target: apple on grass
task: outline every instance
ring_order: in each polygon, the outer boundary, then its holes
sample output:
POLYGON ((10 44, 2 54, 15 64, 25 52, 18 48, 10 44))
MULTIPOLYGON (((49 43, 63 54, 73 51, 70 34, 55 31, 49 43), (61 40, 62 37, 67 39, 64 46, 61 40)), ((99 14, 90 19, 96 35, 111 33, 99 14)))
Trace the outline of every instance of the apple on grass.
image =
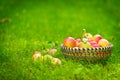
POLYGON ((99 39, 98 45, 102 47, 105 47, 110 45, 109 41, 105 39, 101 39, 100 41, 99 39))
POLYGON ((45 56, 44 54, 44 61, 51 61, 53 57, 50 55, 46 54, 45 56))
POLYGON ((60 65, 61 64, 61 60, 58 58, 53 58, 51 62, 53 65, 59 64, 60 65))
POLYGON ((40 52, 37 51, 33 53, 32 59, 35 61, 39 58, 41 58, 41 56, 42 56, 40 52))
POLYGON ((44 60, 44 56, 38 56, 40 57, 36 57, 34 58, 33 56, 33 61, 36 62, 43 62, 44 60))
POLYGON ((99 40, 103 39, 102 38, 102 36, 98 34, 97 33, 94 37, 94 42, 95 40, 98 44, 99 40))
POLYGON ((70 37, 69 37, 65 39, 63 45, 67 47, 75 47, 76 45, 76 40, 74 38, 70 37))
POLYGON ((48 53, 51 55, 54 55, 57 51, 57 49, 53 48, 49 50, 48 49, 48 53))

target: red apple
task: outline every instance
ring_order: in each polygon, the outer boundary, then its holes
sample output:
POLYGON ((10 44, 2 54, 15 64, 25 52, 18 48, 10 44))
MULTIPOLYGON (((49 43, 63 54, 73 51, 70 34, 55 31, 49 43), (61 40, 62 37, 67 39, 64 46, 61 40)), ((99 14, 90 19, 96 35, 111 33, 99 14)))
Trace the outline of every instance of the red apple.
POLYGON ((77 37, 76 42, 79 42, 82 41, 78 38, 77 37))
POLYGON ((98 42, 90 40, 89 40, 88 42, 90 43, 93 48, 101 47, 96 43, 98 42))
POLYGON ((102 47, 105 47, 110 45, 110 43, 105 39, 101 39, 100 41, 99 39, 98 45, 102 47))
POLYGON ((76 40, 76 47, 79 47, 80 45, 80 41, 81 41, 78 37, 76 40))
POLYGON ((81 44, 82 46, 83 42, 78 42, 80 43, 76 43, 76 47, 81 47, 81 44))
POLYGON ((103 39, 102 38, 102 36, 98 34, 97 33, 94 37, 94 42, 95 40, 98 44, 99 40, 103 39))
POLYGON ((48 53, 51 55, 54 55, 57 51, 58 50, 54 48, 49 50, 48 49, 48 53))
POLYGON ((63 45, 67 47, 75 47, 76 45, 76 40, 74 38, 70 37, 69 37, 65 39, 63 45))

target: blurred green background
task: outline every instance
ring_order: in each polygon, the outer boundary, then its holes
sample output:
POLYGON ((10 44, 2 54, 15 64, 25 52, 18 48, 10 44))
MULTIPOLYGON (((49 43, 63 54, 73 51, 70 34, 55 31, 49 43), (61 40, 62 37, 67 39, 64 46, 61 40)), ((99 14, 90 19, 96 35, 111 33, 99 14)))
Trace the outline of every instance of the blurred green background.
POLYGON ((119 0, 1 0, 0 3, 0 80, 14 80, 18 79, 23 80, 23 79, 30 80, 35 79, 42 80, 49 80, 47 79, 54 80, 90 80, 100 80, 100 79, 104 80, 108 79, 109 80, 120 80, 120 76, 119 78, 120 72, 120 48, 119 50, 120 44, 120 4, 119 0), (60 49, 59 48, 60 45, 66 37, 71 36, 76 38, 81 36, 82 30, 84 28, 89 32, 94 35, 96 34, 100 34, 114 45, 113 53, 112 55, 107 62, 106 67, 101 64, 85 64, 77 63, 73 61, 66 61, 61 53, 60 49), (52 70, 49 66, 48 68, 49 65, 44 66, 46 65, 33 64, 31 60, 32 54, 35 51, 41 51, 48 48, 52 48, 50 47, 54 47, 58 50, 56 57, 60 58, 63 62, 63 63, 60 67, 58 66, 52 70))

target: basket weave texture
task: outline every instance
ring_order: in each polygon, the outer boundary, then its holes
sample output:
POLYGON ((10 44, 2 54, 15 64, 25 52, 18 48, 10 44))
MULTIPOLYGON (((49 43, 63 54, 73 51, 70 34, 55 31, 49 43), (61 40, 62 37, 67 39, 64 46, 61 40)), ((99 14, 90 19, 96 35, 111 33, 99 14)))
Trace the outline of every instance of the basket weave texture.
POLYGON ((92 48, 83 48, 73 47, 75 48, 65 47, 62 43, 61 48, 61 50, 63 54, 66 58, 76 59, 79 60, 88 60, 88 61, 92 60, 96 60, 109 59, 107 58, 111 55, 113 46, 111 43, 111 45, 106 47, 92 48))

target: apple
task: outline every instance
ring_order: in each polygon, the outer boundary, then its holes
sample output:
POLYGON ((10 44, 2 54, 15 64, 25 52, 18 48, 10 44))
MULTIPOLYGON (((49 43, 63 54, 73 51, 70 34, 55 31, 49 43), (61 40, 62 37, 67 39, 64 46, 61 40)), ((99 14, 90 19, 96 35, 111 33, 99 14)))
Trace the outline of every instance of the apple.
POLYGON ((41 62, 45 61, 44 60, 44 56, 41 56, 40 59, 41 62))
POLYGON ((101 39, 100 41, 99 39, 98 45, 102 47, 105 47, 110 45, 109 41, 105 39, 101 39))
POLYGON ((85 38, 87 38, 89 40, 93 40, 93 38, 92 34, 88 33, 84 33, 82 37, 85 38))
POLYGON ((91 47, 90 43, 86 42, 87 43, 81 42, 79 47, 82 48, 91 48, 91 47))
POLYGON ((54 55, 57 51, 58 50, 54 48, 49 50, 48 49, 48 53, 51 55, 54 55))
POLYGON ((76 45, 76 40, 74 38, 70 37, 69 37, 65 39, 63 45, 67 47, 75 47, 76 45))
POLYGON ((84 44, 84 42, 80 42, 76 47, 78 47, 82 48, 82 47, 84 44))
POLYGON ((33 53, 32 59, 35 61, 38 59, 36 58, 41 58, 41 53, 37 51, 33 53))
MULTIPOLYGON (((79 44, 78 42, 76 47, 80 47, 81 49, 81 47, 84 43, 83 42, 79 42, 79 44)), ((75 48, 75 47, 74 46, 74 48, 75 48)))
POLYGON ((77 37, 76 42, 79 42, 82 41, 78 38, 77 37))
POLYGON ((94 42, 95 40, 98 44, 99 40, 103 39, 102 38, 102 36, 98 34, 97 33, 94 37, 94 42))
POLYGON ((76 40, 76 47, 79 47, 80 45, 80 41, 81 41, 78 37, 76 40))
POLYGON ((51 62, 53 65, 59 64, 60 65, 61 64, 61 60, 58 58, 53 58, 51 62))
POLYGON ((80 43, 76 43, 76 47, 80 47, 81 45, 81 41, 80 43))
POLYGON ((88 42, 90 43, 93 48, 101 47, 96 43, 98 42, 90 40, 89 40, 88 42))
POLYGON ((44 54, 44 61, 47 61, 52 60, 53 57, 50 55, 46 54, 45 56, 44 54))
POLYGON ((82 38, 82 41, 86 43, 88 40, 87 38, 82 38))

